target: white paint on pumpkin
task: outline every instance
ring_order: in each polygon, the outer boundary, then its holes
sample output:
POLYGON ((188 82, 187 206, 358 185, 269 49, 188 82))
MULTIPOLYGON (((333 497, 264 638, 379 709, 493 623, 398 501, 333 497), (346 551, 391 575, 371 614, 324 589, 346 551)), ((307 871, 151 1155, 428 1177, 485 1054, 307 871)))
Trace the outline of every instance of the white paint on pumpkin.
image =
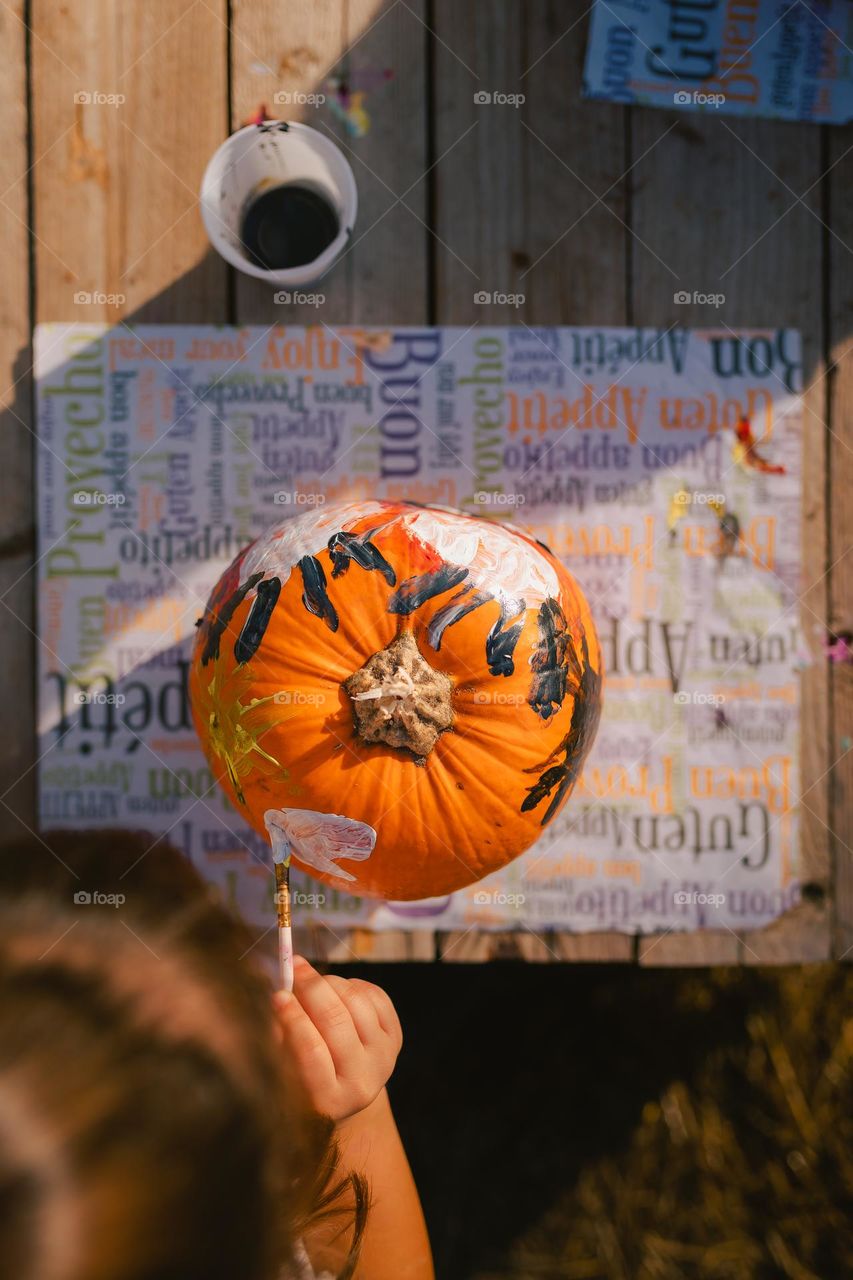
POLYGON ((362 501, 313 508, 305 513, 275 526, 257 540, 248 550, 241 566, 240 575, 243 582, 257 572, 277 576, 284 586, 297 562, 305 556, 315 555, 326 548, 330 537, 364 517, 382 513, 386 510, 380 502, 362 501))
POLYGON ((549 597, 559 598, 560 584, 555 568, 536 543, 518 535, 522 532, 506 524, 486 521, 441 508, 409 508, 394 514, 382 502, 366 500, 316 508, 272 528, 249 549, 241 567, 241 582, 257 572, 279 577, 283 587, 300 558, 324 551, 332 534, 347 530, 367 516, 386 516, 386 527, 400 526, 447 562, 467 568, 469 585, 497 596, 524 599, 528 608, 537 606, 549 597))
POLYGON ((475 587, 494 594, 524 599, 528 608, 540 604, 548 597, 559 597, 560 583, 556 571, 541 549, 519 537, 519 532, 506 525, 467 518, 434 510, 423 509, 406 512, 401 521, 424 545, 433 547, 445 561, 466 567, 469 571, 468 581, 475 587))
POLYGON ((264 822, 270 837, 274 862, 287 862, 291 856, 309 868, 349 881, 356 881, 356 876, 338 865, 338 859, 362 861, 370 857, 376 842, 376 831, 368 824, 340 815, 303 809, 271 809, 264 812, 264 822))

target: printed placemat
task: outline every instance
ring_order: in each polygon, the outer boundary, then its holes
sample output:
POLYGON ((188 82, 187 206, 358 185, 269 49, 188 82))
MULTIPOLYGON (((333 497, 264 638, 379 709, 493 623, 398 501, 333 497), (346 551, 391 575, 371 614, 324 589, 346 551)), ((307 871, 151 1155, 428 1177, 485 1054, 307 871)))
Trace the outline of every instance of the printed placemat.
POLYGON ((269 844, 248 827, 213 782, 192 730, 185 688, 190 644, 208 592, 234 555, 273 521, 335 499, 393 498, 454 507, 526 526, 564 560, 588 595, 604 651, 605 710, 596 745, 570 800, 533 848, 499 873, 446 899, 395 905, 348 897, 294 872, 295 911, 341 927, 629 930, 761 927, 797 901, 800 527, 801 371, 799 336, 792 331, 490 327, 401 329, 61 325, 37 329, 40 804, 44 826, 125 826, 166 833, 253 921, 273 921, 269 844))

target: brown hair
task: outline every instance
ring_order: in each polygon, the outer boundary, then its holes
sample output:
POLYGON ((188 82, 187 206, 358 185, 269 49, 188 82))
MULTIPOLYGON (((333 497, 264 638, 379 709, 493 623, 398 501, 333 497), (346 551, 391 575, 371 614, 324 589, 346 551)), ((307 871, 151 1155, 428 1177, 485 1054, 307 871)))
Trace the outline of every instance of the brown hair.
POLYGON ((330 1121, 313 1113, 275 1038, 268 979, 250 955, 256 939, 212 895, 186 860, 165 842, 125 832, 55 833, 7 846, 0 852, 0 1274, 22 1280, 273 1280, 292 1253, 295 1241, 313 1219, 348 1207, 354 1216, 352 1249, 340 1280, 353 1275, 366 1212, 366 1187, 357 1176, 335 1181, 336 1154, 330 1121))

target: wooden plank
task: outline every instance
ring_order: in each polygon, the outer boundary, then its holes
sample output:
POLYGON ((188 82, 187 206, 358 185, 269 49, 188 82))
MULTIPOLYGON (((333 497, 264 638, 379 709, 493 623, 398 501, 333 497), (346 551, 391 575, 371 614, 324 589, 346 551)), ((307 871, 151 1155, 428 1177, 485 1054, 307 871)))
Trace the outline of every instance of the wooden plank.
MULTIPOLYGON (((792 326, 802 331, 806 383, 803 464, 803 538, 804 584, 801 617, 807 636, 823 629, 826 607, 826 553, 824 387, 822 383, 822 303, 818 283, 822 277, 822 234, 818 136, 811 126, 724 117, 685 116, 653 109, 637 109, 633 114, 634 195, 631 288, 633 305, 643 324, 699 326, 792 326), (675 305, 674 294, 679 291, 726 295, 724 305, 675 305)), ((818 661, 802 674, 803 725, 801 763, 804 800, 799 873, 803 882, 828 888, 828 698, 825 665, 818 661)), ((730 941, 719 938, 719 960, 729 957, 730 941)), ((803 937, 803 953, 812 951, 812 941, 803 937)))
POLYGON ((275 304, 275 289, 240 273, 236 282, 237 314, 242 322, 420 324, 427 319, 427 215, 425 75, 426 59, 425 0, 397 6, 390 0, 328 0, 290 4, 286 25, 276 0, 239 0, 234 4, 232 54, 232 127, 238 128, 263 102, 274 117, 301 121, 335 138, 352 166, 359 192, 359 207, 353 243, 326 278, 310 290, 326 298, 320 307, 275 304), (331 110, 332 88, 327 82, 331 73, 347 75, 355 93, 362 93, 370 124, 364 137, 354 138, 331 110), (326 101, 318 104, 304 99, 325 95, 326 101))
MULTIPOLYGON (((578 0, 557 7, 540 0, 485 0, 471 6, 436 0, 433 22, 436 33, 432 90, 435 114, 434 171, 436 324, 618 324, 626 322, 626 253, 625 114, 622 108, 580 100, 581 65, 587 30, 586 6, 578 0), (477 291, 525 295, 520 306, 474 302, 477 291), (474 102, 477 93, 524 95, 523 105, 474 102)), ((538 960, 632 960, 633 938, 614 932, 588 935, 548 934, 544 941, 528 934, 442 935, 440 950, 448 960, 482 959, 515 954, 538 960)))
POLYGON ((531 962, 548 962, 560 958, 556 952, 550 934, 538 934, 528 930, 518 930, 502 932, 483 931, 473 928, 466 931, 454 931, 437 934, 439 959, 446 962, 459 963, 478 963, 497 960, 513 960, 531 962))
POLYGON ((346 941, 359 960, 378 963, 402 960, 410 961, 433 962, 436 957, 435 934, 430 930, 416 930, 409 932, 394 930, 375 931, 366 929, 354 929, 348 932, 346 941))
POLYGON ((634 958, 635 940, 632 935, 612 931, 608 932, 573 934, 562 932, 555 932, 551 935, 553 948, 557 957, 562 961, 577 963, 606 962, 631 962, 634 958))
MULTIPOLYGON (((329 118, 326 110, 300 101, 303 95, 318 93, 330 66, 334 65, 345 43, 345 0, 321 0, 317 3, 294 2, 288 5, 287 22, 283 21, 282 6, 275 0, 235 0, 232 5, 231 78, 231 130, 237 130, 264 105, 270 118, 298 120, 315 127, 323 127, 321 117, 329 118), (292 95, 292 102, 286 102, 283 95, 292 95)), ((337 269, 311 292, 321 292, 326 300, 322 307, 276 304, 276 288, 237 271, 234 278, 236 317, 239 323, 317 324, 331 315, 344 320, 348 295, 347 274, 337 269)), ((332 121, 330 131, 336 137, 339 128, 332 121)))
POLYGON ((205 165, 225 134, 227 79, 225 0, 148 0, 146 4, 116 5, 107 0, 68 4, 63 0, 32 0, 33 130, 35 156, 46 155, 33 171, 37 320, 103 321, 131 315, 136 321, 224 322, 227 274, 224 262, 210 249, 197 211, 197 195, 205 165))
MULTIPOLYGON (((834 938, 833 955, 853 964, 853 798, 853 679, 853 668, 837 667, 832 674, 833 743, 835 764, 832 776, 832 800, 831 823, 834 852, 834 938)), ((844 388, 838 392, 839 403, 846 402, 848 415, 853 411, 853 374, 851 370, 853 359, 848 352, 845 363, 844 388)), ((833 533, 843 530, 846 519, 840 515, 833 518, 833 533)), ((846 600, 851 600, 848 566, 842 580, 847 590, 846 600)), ((850 439, 851 417, 847 416, 846 439, 850 439)), ((838 479, 834 474, 832 483, 837 485, 838 479)), ((839 423, 845 420, 838 417, 834 420, 839 423)))
POLYGON ((33 827, 35 815, 34 773, 23 773, 35 756, 35 720, 33 702, 34 656, 29 628, 33 627, 33 578, 30 568, 33 556, 31 384, 29 318, 30 302, 27 170, 28 166, 25 4, 16 0, 0 9, 0 120, 4 141, 0 162, 0 235, 4 248, 4 285, 0 299, 0 366, 2 370, 2 403, 0 413, 4 450, 0 481, 0 645, 5 659, 0 670, 0 698, 7 725, 14 726, 14 733, 4 733, 0 749, 0 838, 22 834, 21 823, 33 827))
MULTIPOLYGON (((4 654, 0 687, 6 730, 0 750, 0 840, 21 836, 36 826, 36 719, 34 702, 35 646, 33 554, 29 552, 0 558, 0 650, 4 654)), ((11 441, 6 450, 12 458, 19 446, 11 441)), ((21 536, 30 536, 29 531, 21 531, 21 536)))
POLYGON ((477 105, 475 93, 521 93, 523 20, 519 3, 484 0, 476 4, 458 5, 449 0, 437 0, 433 7, 433 23, 436 34, 432 87, 436 165, 433 171, 434 195, 435 319, 438 324, 504 323, 517 322, 524 311, 475 303, 477 292, 521 293, 519 278, 527 263, 525 225, 518 175, 522 172, 525 137, 518 110, 508 105, 477 105))
MULTIPOLYGON (((853 213, 849 195, 853 178, 853 127, 829 131, 828 215, 833 234, 828 237, 829 263, 829 325, 828 342, 831 433, 828 448, 828 486, 830 506, 830 627, 853 630, 853 503, 849 500, 853 487, 853 269, 850 256, 853 243, 853 213)), ((832 778, 830 817, 834 858, 834 956, 853 962, 853 666, 834 664, 831 670, 832 718, 830 761, 835 763, 832 778)))
POLYGON ((804 902, 764 929, 746 932, 741 941, 740 962, 746 965, 790 964, 815 963, 829 960, 831 946, 830 913, 826 903, 804 902))
POLYGON ((555 7, 540 0, 485 0, 471 6, 436 0, 434 22, 439 41, 434 50, 435 153, 442 158, 435 168, 436 264, 436 318, 439 323, 619 324, 625 320, 626 214, 623 108, 580 100, 581 65, 587 26, 582 0, 555 7), (477 291, 525 295, 522 306, 475 303, 477 291), (525 95, 523 105, 475 103, 475 93, 525 95))
POLYGON ((582 69, 588 29, 588 5, 579 0, 557 6, 536 0, 524 6, 523 69, 519 82, 526 99, 519 115, 523 130, 523 166, 517 198, 523 202, 525 224, 523 254, 530 262, 520 273, 520 286, 526 297, 524 317, 528 324, 609 325, 627 323, 625 286, 628 255, 629 182, 625 178, 627 113, 623 107, 581 99, 582 69))
MULTIPOLYGON (((235 290, 237 323, 338 324, 348 323, 419 324, 427 322, 427 182, 422 179, 428 167, 425 101, 426 37, 424 0, 396 6, 389 0, 322 0, 289 4, 286 24, 276 0, 234 0, 232 22, 232 128, 240 127, 263 103, 275 118, 299 120, 334 137, 349 159, 359 189, 359 208, 353 245, 328 276, 311 291, 325 296, 321 307, 276 304, 272 287, 237 272, 235 290), (306 96, 332 93, 327 81, 331 72, 348 74, 355 92, 363 92, 371 124, 363 138, 352 138, 327 104, 306 102, 306 96), (393 74, 386 84, 375 82, 387 69, 393 74)), ((356 960, 433 960, 436 954, 433 932, 341 930, 338 937, 325 928, 305 938, 306 954, 323 961, 341 965, 356 960)))
POLYGON ((354 242, 345 262, 349 283, 349 319, 380 325, 424 324, 428 321, 429 185, 427 142, 428 104, 426 81, 427 55, 426 0, 407 0, 406 5, 393 5, 393 0, 348 0, 348 54, 344 65, 356 85, 371 85, 373 78, 391 70, 393 79, 362 90, 371 125, 363 139, 343 138, 359 189, 359 214, 354 242))
POLYGON ((638 961, 641 965, 649 967, 691 967, 718 964, 734 964, 739 960, 740 944, 735 934, 723 931, 707 931, 689 933, 681 932, 662 933, 639 939, 638 961))

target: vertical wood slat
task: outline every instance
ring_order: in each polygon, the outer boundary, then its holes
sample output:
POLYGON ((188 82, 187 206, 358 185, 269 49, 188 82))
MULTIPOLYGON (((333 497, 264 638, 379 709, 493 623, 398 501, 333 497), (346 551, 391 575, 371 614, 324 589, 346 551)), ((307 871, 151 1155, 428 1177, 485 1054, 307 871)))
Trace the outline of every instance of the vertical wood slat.
POLYGON ((732 933, 708 930, 700 932, 662 933, 641 938, 638 947, 638 963, 646 967, 694 967, 738 963, 741 946, 739 939, 732 933))
MULTIPOLYGON (((427 217, 426 41, 424 0, 396 6, 389 0, 296 0, 284 9, 274 0, 236 0, 233 9, 232 66, 232 128, 238 128, 263 103, 272 117, 303 122, 333 137, 349 159, 359 192, 359 208, 352 245, 325 280, 305 291, 322 293, 326 301, 319 307, 276 304, 272 286, 238 273, 236 280, 236 319, 239 324, 423 324, 428 321, 428 234, 424 225, 427 217), (353 92, 363 92, 371 124, 363 138, 353 138, 324 103, 316 105, 300 100, 300 95, 330 94, 328 75, 343 70, 352 77, 353 92), (385 84, 377 80, 387 68, 393 75, 385 84)), ((341 930, 300 930, 296 941, 310 958, 339 965, 353 961, 434 960, 435 944, 433 932, 341 930)))
POLYGON ((536 931, 529 929, 501 932, 471 930, 446 932, 438 935, 440 959, 447 962, 481 962, 493 960, 519 960, 544 963, 555 962, 589 963, 594 962, 625 962, 633 959, 634 941, 633 936, 612 932, 569 933, 553 930, 536 931))
POLYGON ((435 169, 437 323, 452 324, 616 324, 625 323, 626 214, 624 109, 580 100, 581 70, 587 27, 581 0, 555 7, 539 1, 492 0, 461 6, 450 0, 436 0, 435 72, 433 90, 437 158, 447 153, 435 169), (524 294, 522 307, 476 304, 473 296, 478 291, 524 294), (523 105, 475 103, 476 93, 524 94, 523 105))
MULTIPOLYGON (((826 235, 829 255, 829 328, 828 339, 831 434, 828 449, 830 516, 830 627, 853 630, 853 505, 849 499, 853 488, 853 265, 853 212, 849 198, 853 176, 853 155, 848 153, 853 141, 853 127, 830 131, 827 215, 833 234, 826 235)), ((853 962, 853 665, 834 664, 831 675, 832 713, 832 739, 830 743, 830 762, 836 762, 831 776, 830 811, 834 859, 834 955, 853 962)))
MULTIPOLYGON (((640 159, 634 172, 633 228, 638 238, 633 254, 632 295, 637 313, 646 324, 722 327, 791 326, 802 332, 807 385, 803 425, 804 567, 803 625, 809 637, 825 616, 826 513, 823 498, 825 453, 823 420, 821 267, 820 172, 814 126, 727 117, 685 116, 647 108, 633 112, 633 151, 640 159), (723 307, 674 305, 673 294, 679 290, 726 294, 723 307)), ((827 767, 827 696, 824 666, 819 659, 802 677, 803 722, 808 728, 801 741, 802 790, 808 795, 802 815, 801 874, 803 881, 828 887, 826 778, 819 782, 827 767)), ((670 951, 680 951, 684 943, 672 934, 640 952, 651 963, 666 963, 670 951)), ((762 955, 761 930, 743 934, 740 960, 762 955)), ((719 960, 728 960, 731 946, 729 935, 719 935, 719 960)), ((791 961, 797 958, 797 931, 786 930, 791 961)), ((803 942, 811 955, 815 944, 803 942)))
MULTIPOLYGON (((297 96, 319 93, 329 67, 333 66, 346 42, 346 0, 297 0, 285 8, 276 0, 234 0, 232 5, 231 78, 231 131, 236 131, 264 105, 270 118, 300 121, 318 129, 330 118, 325 108, 304 104, 297 96), (288 104, 281 99, 281 94, 293 95, 294 101, 288 104)), ((315 324, 347 311, 348 282, 339 265, 313 292, 322 292, 326 299, 324 307, 280 305, 275 302, 276 290, 265 282, 236 271, 234 284, 237 323, 315 324)), ((329 131, 336 139, 340 131, 332 121, 329 131)))
MULTIPOLYGON (((32 0, 31 39, 34 253, 37 321, 115 322, 119 320, 189 323, 226 321, 227 272, 220 258, 209 250, 196 203, 203 168, 227 130, 226 0, 146 0, 145 4, 114 4, 109 0, 63 3, 58 0, 32 0), (119 304, 75 302, 75 292, 123 296, 119 304), (85 94, 124 95, 123 104, 74 100, 85 94)), ((32 651, 36 639, 20 632, 16 643, 32 651)))
POLYGON ((47 154, 33 171, 37 321, 112 321, 128 316, 137 321, 195 323, 225 321, 227 273, 224 262, 209 248, 196 203, 204 166, 227 132, 226 0, 149 0, 144 4, 119 5, 106 0, 67 4, 62 0, 32 0, 33 132, 35 155, 47 154), (74 300, 81 293, 119 297, 119 303, 86 304, 74 300), (115 105, 78 99, 87 94, 123 95, 125 101, 115 105))
POLYGON ((438 935, 438 958, 444 963, 481 963, 487 961, 512 960, 533 963, 546 963, 559 958, 548 934, 523 930, 509 932, 496 932, 471 930, 444 932, 438 935))
POLYGON ((371 126, 363 139, 344 137, 343 143, 359 187, 359 216, 352 247, 346 261, 349 285, 350 320, 367 324, 424 325, 429 319, 428 276, 429 250, 428 216, 429 167, 427 123, 428 104, 426 80, 428 35, 424 24, 426 0, 392 7, 391 0, 348 0, 348 70, 355 82, 370 85, 373 77, 390 69, 392 80, 363 90, 371 126))
MULTIPOLYGON (((433 92, 436 166, 433 172, 437 240, 435 319, 437 324, 624 324, 626 320, 626 251, 625 116, 623 108, 580 100, 582 58, 586 40, 585 6, 578 0, 557 7, 540 1, 489 0, 467 5, 438 0, 434 7, 435 34, 433 92), (524 294, 521 307, 476 303, 477 291, 524 294), (477 93, 524 94, 522 106, 474 102, 477 93)), ((440 936, 440 954, 449 961, 511 957, 540 960, 631 960, 635 941, 625 934, 455 933, 440 936)))
POLYGON ((424 0, 397 6, 390 0, 302 0, 288 5, 286 13, 275 0, 236 0, 233 15, 232 66, 232 128, 238 128, 263 102, 272 117, 300 121, 335 139, 352 167, 360 198, 352 243, 328 276, 305 292, 321 293, 326 300, 319 307, 275 304, 273 287, 239 273, 236 281, 237 315, 241 323, 328 324, 356 323, 421 324, 427 320, 427 155, 424 0), (363 138, 353 137, 330 109, 332 91, 327 82, 331 72, 350 76, 353 93, 363 93, 370 124, 363 138), (306 103, 303 96, 325 94, 326 102, 306 103))
POLYGON ((0 699, 7 728, 0 743, 0 838, 17 835, 35 823, 35 775, 29 766, 35 758, 33 689, 34 671, 32 635, 34 610, 32 468, 33 440, 30 407, 31 379, 28 206, 27 86, 25 12, 24 0, 16 0, 0 9, 0 123, 5 144, 0 155, 0 239, 4 247, 3 291, 0 295, 0 365, 2 369, 2 401, 0 419, 3 435, 3 466, 0 470, 0 644, 4 659, 0 669, 0 699))
POLYGON ((763 929, 744 932, 738 958, 740 963, 747 966, 815 963, 827 960, 830 954, 829 904, 825 899, 818 903, 805 900, 763 929))
POLYGON ((438 0, 434 6, 435 33, 433 77, 434 147, 437 163, 433 171, 435 226, 435 319, 437 324, 510 323, 519 319, 517 311, 474 302, 479 291, 520 293, 520 273, 527 264, 520 256, 526 247, 524 201, 521 189, 525 139, 518 111, 508 105, 476 104, 477 93, 521 93, 523 20, 520 4, 489 1, 461 6, 449 0, 438 0))

